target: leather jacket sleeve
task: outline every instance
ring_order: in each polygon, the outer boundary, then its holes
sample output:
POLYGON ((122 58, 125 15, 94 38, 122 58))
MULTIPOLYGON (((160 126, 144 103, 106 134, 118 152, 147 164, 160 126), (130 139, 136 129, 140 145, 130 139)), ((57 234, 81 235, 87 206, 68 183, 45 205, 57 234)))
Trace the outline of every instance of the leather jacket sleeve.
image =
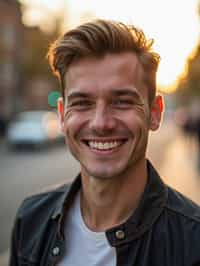
POLYGON ((19 240, 18 235, 18 221, 16 218, 12 232, 11 239, 10 249, 9 266, 17 266, 19 265, 18 260, 18 238, 19 240))

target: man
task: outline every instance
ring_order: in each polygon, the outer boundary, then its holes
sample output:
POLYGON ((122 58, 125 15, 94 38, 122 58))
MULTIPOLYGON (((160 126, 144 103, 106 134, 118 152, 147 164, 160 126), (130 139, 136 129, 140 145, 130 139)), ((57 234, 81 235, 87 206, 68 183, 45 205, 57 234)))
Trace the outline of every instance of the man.
POLYGON ((112 21, 97 20, 82 25, 66 33, 51 46, 48 56, 53 70, 59 78, 62 89, 62 98, 58 102, 58 112, 62 131, 65 135, 66 143, 74 157, 80 162, 81 172, 71 185, 65 185, 55 190, 30 197, 24 201, 18 212, 13 232, 10 265, 23 265, 94 266, 130 266, 134 265, 141 266, 189 266, 200 265, 200 251, 199 247, 200 225, 200 211, 199 207, 186 198, 163 183, 158 174, 146 157, 146 152, 149 130, 157 130, 160 124, 163 108, 162 97, 156 94, 156 72, 160 57, 152 49, 152 41, 147 41, 143 32, 135 27, 112 21))

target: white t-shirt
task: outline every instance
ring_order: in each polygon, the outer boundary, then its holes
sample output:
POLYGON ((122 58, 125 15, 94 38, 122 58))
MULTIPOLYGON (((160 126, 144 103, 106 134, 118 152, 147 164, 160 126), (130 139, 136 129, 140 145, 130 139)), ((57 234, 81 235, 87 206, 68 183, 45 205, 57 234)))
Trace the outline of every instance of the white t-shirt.
POLYGON ((106 237, 105 232, 94 232, 89 229, 85 224, 81 214, 80 205, 80 194, 79 192, 76 198, 68 213, 65 225, 66 251, 64 255, 60 262, 56 265, 61 266, 116 266, 116 253, 115 248, 111 247, 108 242, 106 237))

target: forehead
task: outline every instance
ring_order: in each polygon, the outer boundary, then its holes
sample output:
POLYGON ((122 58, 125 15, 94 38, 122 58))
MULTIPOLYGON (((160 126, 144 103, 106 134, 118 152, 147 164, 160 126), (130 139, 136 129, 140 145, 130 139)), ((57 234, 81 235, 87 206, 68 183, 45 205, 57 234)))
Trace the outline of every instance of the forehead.
POLYGON ((108 93, 109 89, 122 88, 127 88, 131 87, 138 88, 142 94, 144 93, 143 72, 141 65, 136 55, 130 52, 115 54, 107 54, 103 57, 98 58, 94 57, 89 57, 81 59, 72 63, 69 68, 65 76, 65 81, 66 87, 65 92, 66 96, 71 90, 90 90, 96 91, 100 90, 108 93))

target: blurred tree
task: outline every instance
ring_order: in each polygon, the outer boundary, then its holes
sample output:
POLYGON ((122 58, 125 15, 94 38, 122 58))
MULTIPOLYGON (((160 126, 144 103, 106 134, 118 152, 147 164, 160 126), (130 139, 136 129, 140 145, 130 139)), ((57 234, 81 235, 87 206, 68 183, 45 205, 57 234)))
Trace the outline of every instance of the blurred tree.
POLYGON ((36 76, 44 76, 48 77, 52 76, 51 73, 46 57, 47 52, 50 44, 52 42, 56 39, 58 33, 57 32, 47 33, 43 32, 40 28, 35 26, 36 27, 25 27, 24 36, 24 51, 25 49, 24 58, 24 65, 23 70, 24 68, 25 79, 29 80, 35 77, 36 76))
POLYGON ((197 97, 200 98, 200 44, 197 45, 195 52, 192 57, 189 58, 187 64, 187 71, 185 75, 180 80, 178 85, 177 96, 180 100, 181 102, 184 101, 185 103, 190 102, 195 98, 197 97))
POLYGON ((54 11, 50 9, 38 1, 18 0, 21 4, 22 14, 23 14, 22 18, 25 25, 24 28, 23 56, 23 74, 24 90, 26 91, 30 81, 38 80, 49 80, 50 84, 51 82, 55 88, 59 86, 57 79, 53 76, 46 57, 47 52, 50 45, 59 35, 63 24, 64 16, 66 16, 65 8, 64 7, 65 1, 63 1, 63 10, 60 4, 60 10, 54 11), (30 23, 34 16, 33 15, 37 16, 39 11, 40 11, 39 15, 43 14, 43 19, 36 21, 33 20, 32 23, 30 23), (29 24, 28 21, 28 17, 29 19, 29 24))
MULTIPOLYGON (((195 50, 189 58, 187 62, 187 70, 186 72, 180 80, 178 85, 178 89, 176 93, 176 95, 178 99, 181 103, 185 103, 188 104, 194 100, 195 99, 196 101, 198 97, 200 101, 200 40, 195 50)), ((200 0, 198 6, 198 11, 199 17, 200 19, 200 0)))
POLYGON ((51 90, 59 90, 59 85, 57 80, 52 74, 52 72, 48 63, 47 56, 48 49, 51 43, 57 38, 59 33, 59 29, 49 32, 42 31, 41 28, 36 26, 32 27, 27 27, 27 25, 24 29, 24 39, 23 70, 23 83, 24 85, 21 91, 21 95, 23 100, 23 104, 22 109, 35 109, 48 108, 48 102, 47 104, 48 95, 51 90))

